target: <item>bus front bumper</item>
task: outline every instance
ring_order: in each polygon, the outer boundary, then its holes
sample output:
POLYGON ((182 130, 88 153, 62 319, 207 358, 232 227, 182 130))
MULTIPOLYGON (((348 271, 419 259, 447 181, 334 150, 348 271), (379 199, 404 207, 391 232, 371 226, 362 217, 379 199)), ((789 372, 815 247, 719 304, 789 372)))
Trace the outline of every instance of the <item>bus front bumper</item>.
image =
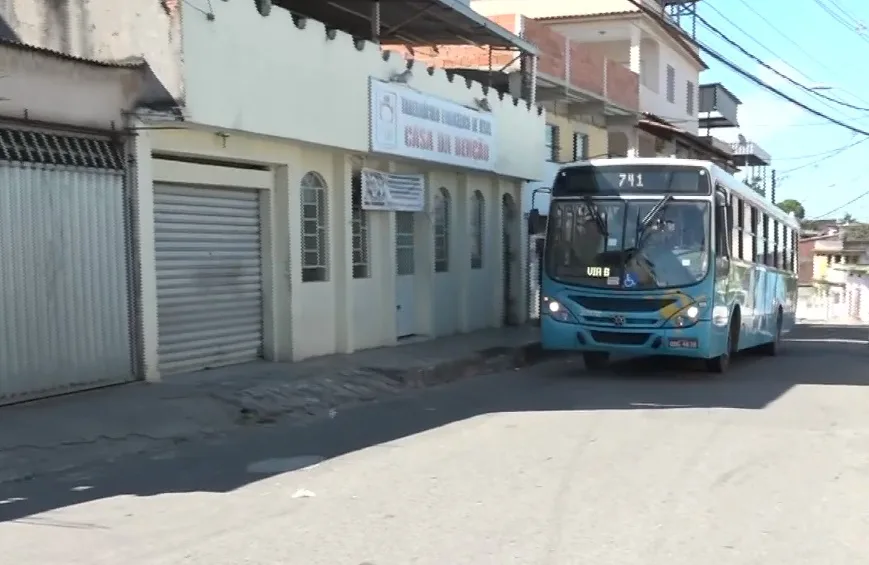
POLYGON ((596 326, 561 322, 544 315, 541 320, 541 340, 543 349, 586 352, 594 351, 633 356, 642 356, 655 355, 697 358, 713 358, 722 353, 726 339, 726 328, 720 328, 707 320, 698 321, 695 325, 685 328, 620 328, 608 326, 596 326))

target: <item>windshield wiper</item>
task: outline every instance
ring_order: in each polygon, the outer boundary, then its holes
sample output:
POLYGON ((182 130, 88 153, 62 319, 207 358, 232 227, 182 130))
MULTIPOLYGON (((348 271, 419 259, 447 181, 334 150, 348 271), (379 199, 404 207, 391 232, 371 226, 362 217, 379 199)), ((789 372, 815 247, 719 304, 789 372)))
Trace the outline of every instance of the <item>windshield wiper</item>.
POLYGON ((643 219, 640 224, 639 229, 640 232, 644 232, 648 227, 666 207, 671 202, 673 197, 670 193, 663 196, 643 219))
POLYGON ((586 195, 583 199, 595 222, 596 223, 600 233, 604 238, 609 236, 606 224, 596 204, 590 195, 586 195))
POLYGON ((636 243, 635 247, 625 249, 624 265, 627 271, 628 263, 638 255, 642 256, 646 263, 646 267, 653 280, 657 282, 657 277, 655 265, 644 252, 645 246, 648 240, 649 233, 648 228, 657 218, 673 199, 672 194, 665 194, 639 223, 636 230, 636 243))

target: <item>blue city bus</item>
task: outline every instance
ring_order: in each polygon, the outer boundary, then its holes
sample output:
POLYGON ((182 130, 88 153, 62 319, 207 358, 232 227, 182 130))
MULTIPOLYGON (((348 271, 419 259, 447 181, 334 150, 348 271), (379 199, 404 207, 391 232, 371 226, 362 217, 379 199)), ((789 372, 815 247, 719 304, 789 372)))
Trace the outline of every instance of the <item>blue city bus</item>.
POLYGON ((541 337, 543 349, 581 351, 587 368, 597 370, 606 367, 612 355, 643 356, 675 356, 703 359, 709 372, 726 373, 735 352, 756 347, 771 355, 779 353, 781 338, 793 328, 796 318, 799 222, 716 164, 706 161, 669 158, 618 158, 581 162, 561 167, 553 181, 548 219, 533 210, 529 218, 529 232, 546 234, 543 250, 541 292, 541 337))

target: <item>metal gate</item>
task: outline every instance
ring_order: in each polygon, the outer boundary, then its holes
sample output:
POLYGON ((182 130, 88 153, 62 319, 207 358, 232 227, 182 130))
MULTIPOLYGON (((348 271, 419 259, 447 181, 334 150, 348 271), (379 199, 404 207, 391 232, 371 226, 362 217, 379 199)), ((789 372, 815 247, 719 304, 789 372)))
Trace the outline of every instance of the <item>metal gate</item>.
POLYGON ((544 236, 539 234, 532 234, 526 238, 528 265, 528 319, 535 323, 539 323, 540 315, 543 263, 542 249, 544 241, 544 236))
POLYGON ((198 187, 170 184, 155 184, 155 232, 158 293, 158 350, 160 372, 165 374, 196 370, 254 360, 262 356, 263 310, 260 198, 257 190, 198 187))
POLYGON ((130 300, 130 215, 126 204, 123 155, 118 146, 107 138, 78 136, 44 132, 0 129, 0 405, 132 380, 135 376, 130 300))

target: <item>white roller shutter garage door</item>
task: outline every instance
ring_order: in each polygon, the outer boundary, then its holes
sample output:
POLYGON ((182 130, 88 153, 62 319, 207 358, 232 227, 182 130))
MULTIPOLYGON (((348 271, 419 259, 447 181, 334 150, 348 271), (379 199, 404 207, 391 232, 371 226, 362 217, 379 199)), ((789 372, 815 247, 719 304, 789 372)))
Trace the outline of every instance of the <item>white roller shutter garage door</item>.
POLYGON ((155 230, 158 301, 159 368, 163 374, 191 371, 254 360, 262 356, 263 313, 260 203, 258 190, 199 187, 171 184, 155 184, 155 230))

